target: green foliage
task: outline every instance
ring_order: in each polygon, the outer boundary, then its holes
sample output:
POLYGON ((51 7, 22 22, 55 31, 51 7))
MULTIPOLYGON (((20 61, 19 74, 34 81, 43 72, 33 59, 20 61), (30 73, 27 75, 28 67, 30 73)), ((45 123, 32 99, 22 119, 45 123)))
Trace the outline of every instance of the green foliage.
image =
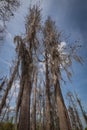
POLYGON ((12 123, 8 122, 6 123, 0 123, 0 130, 14 130, 14 125, 12 123))
POLYGON ((87 127, 84 129, 87 130, 87 127))

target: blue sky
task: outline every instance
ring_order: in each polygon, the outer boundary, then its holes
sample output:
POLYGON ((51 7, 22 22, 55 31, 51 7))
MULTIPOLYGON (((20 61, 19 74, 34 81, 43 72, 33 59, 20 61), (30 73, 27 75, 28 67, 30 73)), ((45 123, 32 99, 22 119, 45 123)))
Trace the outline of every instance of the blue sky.
MULTIPOLYGON (((87 108, 87 35, 87 0, 50 0, 44 1, 46 0, 41 0, 40 2, 43 10, 42 11, 42 18, 45 19, 46 19, 48 15, 50 15, 56 23, 57 26, 59 31, 63 31, 64 33, 63 41, 65 41, 64 38, 69 36, 68 40, 66 40, 70 43, 74 43, 75 40, 79 40, 80 42, 83 46, 80 50, 79 53, 84 59, 85 62, 84 62, 83 66, 75 62, 74 62, 72 67, 74 72, 73 71, 72 82, 71 84, 68 80, 66 84, 67 85, 62 84, 62 88, 64 95, 65 95, 68 90, 77 91, 78 94, 79 92, 79 96, 82 100, 82 102, 85 107, 86 110, 87 108)), ((22 4, 19 9, 15 12, 15 16, 12 18, 10 20, 7 24, 7 29, 6 29, 8 33, 7 32, 6 37, 3 42, 1 40, 0 43, 1 47, 0 52, 0 74, 6 75, 5 74, 7 73, 9 76, 9 70, 8 68, 11 63, 11 61, 14 57, 15 53, 14 49, 13 38, 16 35, 23 35, 25 31, 25 18, 29 7, 32 2, 32 0, 22 0, 22 4)), ((65 75, 63 73, 64 78, 67 80, 65 75)), ((33 0, 33 4, 34 2, 34 0, 33 0)))

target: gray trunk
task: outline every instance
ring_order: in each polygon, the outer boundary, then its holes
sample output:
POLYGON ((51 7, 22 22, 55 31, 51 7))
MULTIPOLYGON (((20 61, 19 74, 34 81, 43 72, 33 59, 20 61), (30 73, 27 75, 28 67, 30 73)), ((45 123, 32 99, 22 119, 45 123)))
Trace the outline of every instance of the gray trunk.
POLYGON ((20 112, 19 123, 19 130, 30 130, 30 96, 31 86, 31 82, 30 82, 26 79, 25 83, 24 84, 24 88, 23 95, 22 99, 20 112))
POLYGON ((71 127, 69 118, 67 110, 64 102, 63 97, 61 92, 59 80, 58 82, 58 79, 55 85, 56 101, 57 103, 58 108, 57 106, 58 110, 58 112, 59 120, 60 130, 71 130, 71 127))

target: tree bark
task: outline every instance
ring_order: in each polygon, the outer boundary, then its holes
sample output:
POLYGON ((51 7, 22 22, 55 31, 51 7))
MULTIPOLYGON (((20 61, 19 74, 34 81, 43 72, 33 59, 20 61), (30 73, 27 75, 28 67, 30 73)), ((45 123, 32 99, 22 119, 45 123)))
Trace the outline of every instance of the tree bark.
POLYGON ((4 106, 5 106, 7 97, 9 92, 11 88, 16 74, 18 70, 19 62, 18 60, 14 68, 13 72, 9 81, 7 85, 7 87, 4 95, 1 102, 0 107, 0 115, 4 106))
POLYGON ((52 121, 51 116, 51 108, 50 95, 50 85, 49 76, 48 63, 47 51, 47 49, 45 53, 46 63, 45 65, 46 69, 46 130, 52 130, 52 126, 51 128, 52 124, 52 122, 51 119, 52 121))
POLYGON ((84 119, 86 124, 87 124, 87 116, 85 111, 84 110, 80 100, 76 94, 76 97, 77 101, 82 113, 84 119))
POLYGON ((71 126, 68 114, 65 104, 63 98, 60 87, 60 82, 59 84, 58 78, 55 85, 55 86, 56 100, 58 111, 59 120, 60 130, 71 130, 71 126))
POLYGON ((33 111, 33 130, 36 130, 36 94, 37 82, 37 75, 35 71, 34 84, 34 98, 33 111))
POLYGON ((22 96, 20 109, 19 122, 19 130, 30 130, 30 103, 31 89, 31 76, 32 72, 30 71, 32 71, 31 67, 32 61, 31 63, 30 57, 28 51, 24 45, 22 43, 21 48, 22 53, 21 58, 21 71, 22 69, 21 77, 22 81, 21 81, 20 85, 24 85, 20 87, 23 88, 23 92, 22 96))
POLYGON ((28 77, 25 77, 26 79, 24 85, 23 95, 21 105, 20 111, 19 124, 19 130, 30 130, 30 99, 31 87, 31 83, 27 78, 28 77))

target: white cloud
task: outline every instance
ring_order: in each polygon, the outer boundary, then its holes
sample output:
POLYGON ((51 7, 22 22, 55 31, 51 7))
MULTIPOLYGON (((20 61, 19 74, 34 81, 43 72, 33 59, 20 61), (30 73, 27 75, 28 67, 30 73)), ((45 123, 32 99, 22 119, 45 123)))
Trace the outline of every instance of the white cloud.
POLYGON ((62 41, 64 42, 61 42, 58 46, 58 50, 59 52, 63 52, 64 49, 66 45, 66 42, 62 41))

